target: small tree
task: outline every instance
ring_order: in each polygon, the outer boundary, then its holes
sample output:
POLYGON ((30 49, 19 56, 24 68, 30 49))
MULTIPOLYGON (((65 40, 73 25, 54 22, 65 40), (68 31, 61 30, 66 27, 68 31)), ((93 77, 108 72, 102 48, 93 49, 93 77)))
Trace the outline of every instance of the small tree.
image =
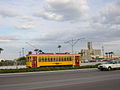
POLYGON ((0 55, 1 53, 4 49, 2 48, 0 48, 0 55))
POLYGON ((17 64, 20 65, 25 65, 26 63, 26 57, 21 57, 17 59, 17 64))
POLYGON ((35 54, 38 54, 39 49, 38 49, 33 50, 37 53, 35 54))
POLYGON ((59 45, 58 45, 59 52, 60 54, 60 48, 63 46, 59 45))
POLYGON ((44 52, 42 50, 38 50, 39 54, 42 54, 44 52))
POLYGON ((78 52, 78 55, 79 53, 82 57, 83 56, 83 52, 78 52))
POLYGON ((111 58, 112 52, 108 52, 109 58, 111 58))
POLYGON ((107 58, 108 58, 108 54, 110 53, 107 52, 105 53, 107 58))
POLYGON ((32 51, 29 51, 28 54, 32 54, 32 51))
POLYGON ((112 59, 112 57, 114 53, 112 52, 109 53, 111 54, 110 56, 112 59))

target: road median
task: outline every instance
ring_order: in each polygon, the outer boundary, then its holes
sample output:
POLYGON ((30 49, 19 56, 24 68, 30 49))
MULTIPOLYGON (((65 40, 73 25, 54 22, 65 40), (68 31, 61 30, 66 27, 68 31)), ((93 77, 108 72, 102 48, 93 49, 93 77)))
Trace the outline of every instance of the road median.
POLYGON ((28 68, 14 69, 0 69, 0 74, 5 73, 15 73, 28 72, 32 72, 45 71, 54 71, 63 70, 67 70, 80 69, 93 68, 98 68, 96 67, 100 64, 95 64, 97 65, 88 65, 84 66, 70 67, 51 67, 37 68, 28 68))

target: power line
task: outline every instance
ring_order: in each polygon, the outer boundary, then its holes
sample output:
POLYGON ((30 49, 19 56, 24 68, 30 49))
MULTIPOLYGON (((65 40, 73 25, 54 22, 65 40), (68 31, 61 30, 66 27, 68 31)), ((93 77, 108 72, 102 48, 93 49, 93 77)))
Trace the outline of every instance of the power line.
POLYGON ((33 45, 27 42, 24 42, 29 45, 35 49, 37 48, 33 45))
POLYGON ((75 44, 77 44, 79 40, 86 39, 84 38, 80 38, 78 39, 74 39, 64 42, 65 43, 69 43, 72 47, 72 53, 74 53, 74 49, 73 51, 75 44))

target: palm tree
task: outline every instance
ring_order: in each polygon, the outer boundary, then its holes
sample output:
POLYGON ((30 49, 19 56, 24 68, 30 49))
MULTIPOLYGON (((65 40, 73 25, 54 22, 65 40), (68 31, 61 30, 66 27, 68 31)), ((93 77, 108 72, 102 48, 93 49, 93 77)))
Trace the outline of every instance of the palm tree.
POLYGON ((4 49, 2 48, 0 48, 0 55, 1 53, 4 49))
POLYGON ((110 59, 111 53, 111 52, 108 52, 109 57, 110 59))
POLYGON ((77 53, 81 55, 81 58, 83 56, 83 52, 79 52, 77 53))
POLYGON ((106 58, 108 58, 108 54, 110 53, 106 52, 105 55, 106 53, 106 58))
POLYGON ((58 45, 59 52, 60 54, 60 48, 63 46, 59 45, 58 45))
POLYGON ((37 55, 39 50, 40 49, 34 49, 34 50, 36 53, 37 55))
POLYGON ((29 51, 28 54, 32 54, 32 51, 29 51))
POLYGON ((112 52, 110 52, 111 56, 110 55, 111 59, 114 53, 112 52))
POLYGON ((38 50, 39 54, 42 54, 44 52, 42 50, 38 50))

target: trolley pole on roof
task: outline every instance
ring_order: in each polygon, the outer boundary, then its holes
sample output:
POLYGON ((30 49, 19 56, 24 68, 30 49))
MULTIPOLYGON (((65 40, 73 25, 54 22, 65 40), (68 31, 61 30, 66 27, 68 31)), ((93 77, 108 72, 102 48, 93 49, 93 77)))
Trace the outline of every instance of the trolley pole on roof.
MULTIPOLYGON (((65 43, 69 43, 71 45, 72 49, 72 55, 74 52, 74 48, 75 44, 77 44, 79 40, 86 39, 84 38, 80 38, 78 39, 74 39, 64 42, 65 43)), ((74 69, 74 58, 72 61, 73 65, 72 65, 74 69)))

